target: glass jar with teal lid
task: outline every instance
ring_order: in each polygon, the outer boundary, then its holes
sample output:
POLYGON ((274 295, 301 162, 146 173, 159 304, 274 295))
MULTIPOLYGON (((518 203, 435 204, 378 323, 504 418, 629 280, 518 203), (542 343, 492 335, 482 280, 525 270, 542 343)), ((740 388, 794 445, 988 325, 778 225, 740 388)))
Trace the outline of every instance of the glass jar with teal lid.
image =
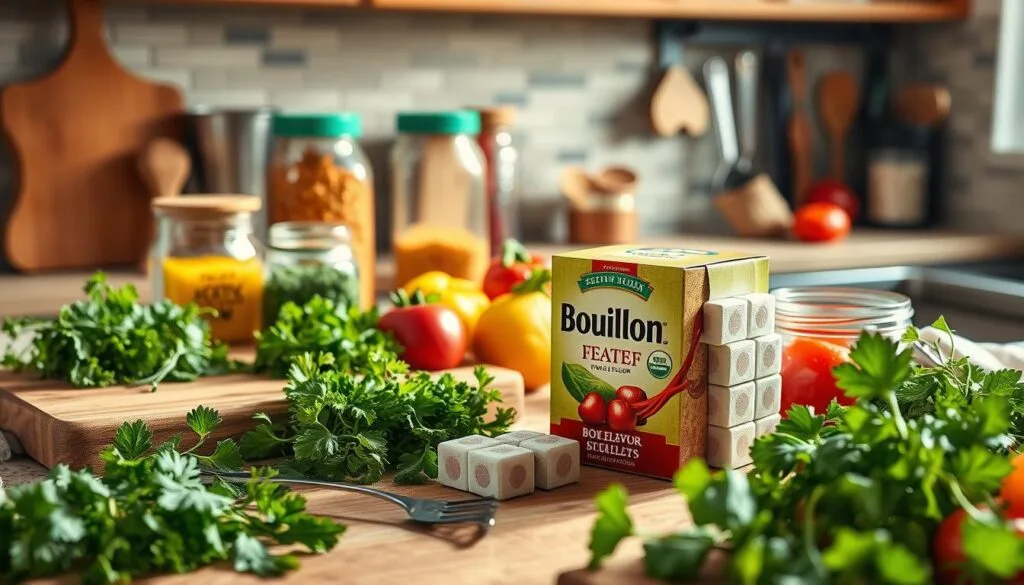
POLYGON ((476 139, 481 127, 479 114, 474 111, 461 110, 444 112, 400 112, 397 121, 398 136, 391 155, 393 230, 397 285, 402 285, 420 274, 435 270, 477 282, 482 280, 489 258, 489 231, 484 158, 476 139))
POLYGON ((358 140, 362 135, 362 122, 359 114, 348 112, 314 114, 276 113, 272 121, 273 142, 269 163, 268 178, 269 220, 271 225, 283 222, 321 222, 345 225, 349 232, 354 256, 360 273, 371 276, 360 280, 359 304, 368 308, 374 304, 375 229, 374 214, 373 174, 369 161, 358 140))

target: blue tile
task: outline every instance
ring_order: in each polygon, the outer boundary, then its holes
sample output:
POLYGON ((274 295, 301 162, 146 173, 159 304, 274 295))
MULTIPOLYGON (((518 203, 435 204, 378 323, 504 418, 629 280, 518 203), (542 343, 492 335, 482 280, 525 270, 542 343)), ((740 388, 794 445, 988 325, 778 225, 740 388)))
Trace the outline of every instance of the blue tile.
POLYGON ((582 88, 586 82, 586 77, 582 74, 560 73, 544 73, 536 72, 528 74, 528 86, 532 88, 582 88))
POLYGON ((273 50, 267 50, 263 51, 261 58, 262 65, 269 67, 301 67, 305 65, 307 60, 305 52, 300 50, 288 50, 277 49, 273 50))
POLYGON ((265 45, 269 43, 270 39, 270 30, 266 27, 256 27, 234 26, 225 26, 224 35, 225 44, 233 45, 237 44, 256 45, 265 45))
POLYGON ((557 161, 561 163, 586 163, 588 158, 588 153, 586 150, 574 149, 564 149, 557 152, 557 161))
POLYGON ((499 105, 503 105, 526 106, 528 102, 528 98, 526 94, 521 92, 499 92, 494 95, 494 102, 499 105))

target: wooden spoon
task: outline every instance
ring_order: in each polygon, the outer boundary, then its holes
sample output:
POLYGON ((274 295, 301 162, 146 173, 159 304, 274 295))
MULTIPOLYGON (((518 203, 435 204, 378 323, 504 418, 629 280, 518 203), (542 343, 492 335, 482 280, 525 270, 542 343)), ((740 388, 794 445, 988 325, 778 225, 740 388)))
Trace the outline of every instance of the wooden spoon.
POLYGON ((898 95, 896 99, 895 108, 898 117, 913 125, 931 128, 941 125, 948 118, 951 107, 951 97, 948 89, 940 86, 928 84, 916 84, 904 88, 898 95))
POLYGON ((709 119, 709 107, 706 95, 686 69, 678 66, 670 66, 666 70, 652 96, 650 116, 653 130, 661 136, 673 136, 681 131, 691 136, 700 136, 707 130, 709 119))
POLYGON ((590 208, 589 196, 594 189, 591 178, 583 168, 577 167, 568 167, 563 170, 561 174, 559 184, 561 192, 570 202, 573 208, 580 210, 590 208))
POLYGON ((793 50, 786 56, 787 76, 792 98, 792 110, 788 126, 788 137, 792 157, 793 191, 793 200, 797 205, 801 204, 812 179, 812 159, 813 139, 810 121, 806 113, 807 99, 806 67, 805 56, 802 50, 793 50))
POLYGON ((190 173, 191 163, 189 155, 185 148, 173 140, 160 138, 155 140, 145 147, 139 155, 137 162, 139 174, 150 191, 150 196, 154 198, 176 196, 180 194, 190 173))
POLYGON ((824 76, 818 84, 818 108, 821 119, 831 141, 831 175, 834 180, 845 182, 845 146, 846 138, 859 109, 858 89, 852 75, 847 72, 833 72, 824 76))

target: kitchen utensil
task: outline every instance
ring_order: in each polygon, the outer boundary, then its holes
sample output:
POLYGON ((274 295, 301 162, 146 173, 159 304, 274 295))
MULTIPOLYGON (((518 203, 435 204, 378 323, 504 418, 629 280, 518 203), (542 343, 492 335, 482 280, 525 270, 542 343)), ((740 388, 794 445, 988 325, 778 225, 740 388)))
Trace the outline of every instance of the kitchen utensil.
POLYGON ((919 84, 906 87, 897 95, 895 102, 895 110, 898 117, 912 125, 931 128, 941 125, 948 118, 951 107, 951 97, 948 89, 940 86, 928 84, 919 84))
POLYGON ((630 168, 622 166, 611 166, 603 169, 593 176, 590 180, 593 189, 604 194, 634 193, 637 185, 638 178, 636 172, 630 168))
POLYGON ((42 78, 8 86, 0 96, 0 118, 8 134, 18 168, 19 179, 13 209, 6 228, 6 257, 15 268, 30 272, 69 268, 88 268, 136 263, 146 252, 152 220, 146 189, 137 172, 135 160, 139 151, 157 137, 180 139, 183 97, 177 88, 143 80, 127 72, 107 48, 103 22, 103 2, 99 0, 68 0, 71 39, 65 56, 58 68, 42 78))
MULTIPOLYGON (((169 383, 153 393, 146 389, 120 386, 90 389, 84 392, 59 381, 39 379, 33 376, 0 372, 0 428, 12 432, 19 440, 27 454, 47 467, 65 463, 76 469, 90 464, 95 470, 103 467, 97 453, 111 441, 118 426, 126 420, 142 419, 155 432, 154 445, 184 430, 185 413, 199 405, 205 405, 218 410, 223 420, 213 440, 236 436, 252 428, 252 413, 264 412, 271 416, 286 415, 287 407, 281 381, 250 375, 234 375, 203 378, 191 383, 169 383)), ((522 375, 515 371, 488 365, 486 369, 495 379, 492 385, 502 396, 502 407, 513 408, 522 414, 525 396, 522 375)), ((451 370, 432 372, 433 377, 449 373, 457 380, 475 384, 474 366, 465 366, 451 370)), ((251 361, 252 356, 240 353, 232 357, 251 361)))
POLYGON ((831 144, 831 175, 834 180, 845 182, 845 144, 849 130, 857 114, 859 107, 858 87, 852 75, 847 72, 832 72, 824 76, 818 84, 818 110, 825 129, 828 132, 831 144))
MULTIPOLYGON (((359 493, 386 500, 403 508, 409 515, 412 520, 427 524, 464 523, 473 523, 481 525, 485 530, 494 525, 498 501, 491 498, 484 498, 460 500, 439 500, 415 498, 392 493, 363 485, 279 476, 275 476, 269 480, 278 483, 310 486, 342 490, 359 493)), ((250 473, 221 471, 213 472, 203 470, 201 475, 209 477, 218 477, 236 480, 247 481, 252 478, 250 473)))
POLYGON ((805 56, 802 50, 792 50, 786 57, 787 76, 792 100, 792 108, 788 125, 788 135, 792 161, 793 187, 792 199, 796 205, 801 204, 812 179, 813 168, 812 153, 813 148, 811 123, 806 113, 807 101, 806 67, 805 56))
POLYGON ((743 183, 748 177, 737 171, 736 164, 739 158, 739 151, 733 110, 728 67, 725 60, 720 57, 714 57, 705 62, 704 71, 706 83, 710 95, 713 118, 719 142, 721 160, 712 180, 712 190, 714 194, 733 188, 743 183))
POLYGON ((753 170, 758 143, 757 88, 759 68, 759 61, 756 53, 752 51, 743 51, 737 55, 735 65, 737 80, 739 132, 739 158, 736 165, 736 170, 748 176, 753 170))
POLYGON ((724 218, 736 235, 743 237, 775 237, 785 234, 793 224, 793 214, 788 204, 779 192, 771 178, 764 172, 737 188, 720 194, 712 199, 714 206, 724 218))
POLYGON ((258 196, 263 202, 260 211, 253 214, 253 224, 256 238, 266 242, 268 223, 268 211, 266 187, 266 169, 268 164, 271 135, 271 120, 274 109, 262 108, 250 110, 220 110, 198 107, 187 114, 187 147, 192 159, 194 170, 190 193, 231 193, 258 196))
POLYGON ((681 131, 691 136, 702 136, 707 129, 709 118, 709 109, 707 97, 692 77, 687 69, 679 66, 669 66, 665 71, 652 96, 650 115, 654 131, 661 136, 673 136, 681 131))
POLYGON ((562 171, 559 182, 560 189, 562 193, 576 209, 586 209, 589 205, 589 197, 594 188, 590 177, 584 169, 579 167, 568 167, 562 171))
MULTIPOLYGON (((188 178, 191 168, 189 153, 176 141, 164 138, 155 140, 143 149, 137 158, 138 171, 149 191, 151 198, 179 196, 188 178)), ((144 271, 147 258, 143 258, 141 267, 144 271)), ((151 228, 148 240, 153 240, 151 228)))

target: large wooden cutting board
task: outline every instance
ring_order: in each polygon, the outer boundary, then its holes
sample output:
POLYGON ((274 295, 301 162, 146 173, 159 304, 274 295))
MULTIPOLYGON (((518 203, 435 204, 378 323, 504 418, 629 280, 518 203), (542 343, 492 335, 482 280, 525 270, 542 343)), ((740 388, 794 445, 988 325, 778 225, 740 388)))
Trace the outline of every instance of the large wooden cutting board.
POLYGON ((127 72, 109 52, 104 36, 102 0, 67 0, 71 20, 69 49, 58 68, 43 78, 9 86, 0 95, 0 119, 12 146, 18 168, 17 189, 13 210, 6 228, 6 254, 10 264, 22 271, 126 265, 138 262, 148 248, 151 221, 150 197, 136 170, 136 155, 156 137, 181 139, 183 99, 178 88, 148 82, 127 72))
MULTIPOLYGON (((287 406, 283 392, 285 381, 262 378, 250 375, 236 375, 206 378, 190 383, 165 383, 154 393, 145 388, 114 387, 95 389, 75 389, 56 381, 41 381, 30 376, 0 372, 0 428, 12 432, 19 440, 28 455, 49 468, 63 462, 76 469, 89 465, 99 469, 98 451, 111 443, 116 428, 123 422, 141 419, 148 423, 158 442, 188 430, 183 419, 188 411, 200 405, 217 409, 224 420, 213 439, 237 436, 255 426, 251 415, 260 411, 272 416, 286 413, 287 406)), ((494 386, 502 392, 504 406, 511 406, 522 414, 524 401, 523 378, 518 372, 488 365, 489 373, 495 377, 494 386)), ((473 381, 473 368, 469 366, 446 371, 461 380, 473 381)))

